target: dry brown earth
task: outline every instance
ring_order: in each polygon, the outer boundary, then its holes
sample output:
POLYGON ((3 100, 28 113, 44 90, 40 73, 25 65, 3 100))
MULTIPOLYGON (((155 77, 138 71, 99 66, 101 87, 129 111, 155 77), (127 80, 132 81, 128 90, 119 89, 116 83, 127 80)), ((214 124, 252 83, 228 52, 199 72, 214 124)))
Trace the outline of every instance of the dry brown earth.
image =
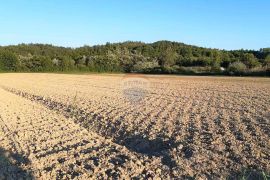
POLYGON ((270 78, 215 77, 155 76, 133 75, 75 75, 53 74, 0 74, 0 179, 21 177, 25 178, 50 179, 69 179, 116 178, 125 179, 129 177, 142 179, 153 178, 169 179, 174 178, 184 179, 192 177, 196 179, 215 179, 235 176, 237 172, 242 172, 246 169, 253 169, 262 170, 266 172, 270 172, 270 82, 270 78))

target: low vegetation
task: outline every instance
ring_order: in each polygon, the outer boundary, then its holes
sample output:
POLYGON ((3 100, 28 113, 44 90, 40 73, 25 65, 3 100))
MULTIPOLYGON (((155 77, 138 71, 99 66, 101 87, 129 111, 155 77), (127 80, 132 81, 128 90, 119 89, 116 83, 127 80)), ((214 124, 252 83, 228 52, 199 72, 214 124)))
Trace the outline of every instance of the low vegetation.
POLYGON ((142 42, 127 42, 93 46, 86 46, 78 48, 66 48, 43 44, 22 44, 14 46, 6 46, 0 47, 0 71, 8 72, 12 71, 23 72, 72 72, 76 71, 81 72, 130 72, 168 74, 212 74, 235 75, 256 75, 269 76, 270 72, 270 48, 265 48, 258 51, 244 50, 238 50, 230 51, 198 47, 176 42, 164 41, 147 44, 142 42))

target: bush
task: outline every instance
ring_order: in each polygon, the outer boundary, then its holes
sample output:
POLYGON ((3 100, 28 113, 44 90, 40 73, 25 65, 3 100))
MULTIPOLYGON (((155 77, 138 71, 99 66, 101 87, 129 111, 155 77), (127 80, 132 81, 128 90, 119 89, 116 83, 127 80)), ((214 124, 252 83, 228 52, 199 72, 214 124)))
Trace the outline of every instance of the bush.
POLYGON ((162 73, 163 72, 171 74, 191 74, 189 75, 198 74, 209 74, 211 71, 211 67, 195 66, 191 66, 187 67, 174 65, 175 66, 170 67, 166 67, 162 69, 162 73))
POLYGON ((263 64, 265 64, 263 65, 269 68, 270 68, 270 54, 268 55, 267 56, 265 59, 263 64))
POLYGON ((216 62, 214 62, 211 67, 211 72, 218 73, 222 72, 221 71, 220 63, 216 62))
POLYGON ((49 57, 45 56, 34 56, 30 58, 21 59, 20 64, 20 70, 24 71, 35 72, 48 72, 53 71, 53 63, 51 59, 49 57))
POLYGON ((228 70, 229 74, 241 75, 245 73, 247 69, 246 65, 243 63, 238 61, 236 62, 235 62, 229 65, 228 70))
POLYGON ((17 57, 14 53, 7 51, 1 51, 0 54, 0 70, 7 71, 16 71, 18 68, 18 64, 19 62, 17 57))
MULTIPOLYGON (((71 58, 67 56, 62 56, 64 57, 60 57, 58 61, 59 69, 59 70, 64 72, 69 71, 75 70, 74 69, 75 65, 75 61, 71 58)), ((76 65, 78 66, 79 69, 81 65, 81 64, 76 65)))
POLYGON ((246 53, 242 55, 242 59, 241 61, 246 64, 247 67, 248 65, 248 68, 253 68, 261 64, 259 63, 258 59, 252 54, 250 53, 246 53))
POLYGON ((157 61, 152 61, 154 62, 149 61, 143 62, 144 61, 140 61, 136 63, 133 67, 133 71, 138 72, 143 72, 148 73, 152 71, 152 69, 154 69, 159 66, 157 61))

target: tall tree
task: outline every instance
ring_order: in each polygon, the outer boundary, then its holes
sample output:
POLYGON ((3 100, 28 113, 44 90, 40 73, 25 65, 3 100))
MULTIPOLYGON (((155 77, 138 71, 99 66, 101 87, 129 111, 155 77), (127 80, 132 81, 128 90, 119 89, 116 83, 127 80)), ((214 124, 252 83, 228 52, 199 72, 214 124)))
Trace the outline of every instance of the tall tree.
POLYGON ((0 51, 0 69, 4 71, 16 71, 18 68, 18 64, 19 62, 17 56, 13 53, 9 51, 3 50, 5 51, 0 51))
POLYGON ((252 53, 245 53, 244 55, 243 53, 242 60, 249 68, 257 67, 256 66, 260 64, 256 58, 252 53))
POLYGON ((174 52, 173 52, 171 48, 166 49, 163 53, 162 51, 161 54, 159 58, 158 57, 159 61, 159 65, 162 67, 164 67, 174 65, 177 58, 177 54, 174 52))

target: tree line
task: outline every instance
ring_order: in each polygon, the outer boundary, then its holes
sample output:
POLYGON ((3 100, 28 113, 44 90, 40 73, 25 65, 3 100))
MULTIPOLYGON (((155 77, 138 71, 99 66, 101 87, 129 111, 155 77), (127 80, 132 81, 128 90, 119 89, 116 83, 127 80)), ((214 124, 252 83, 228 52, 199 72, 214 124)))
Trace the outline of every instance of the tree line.
POLYGON ((10 46, 0 46, 0 71, 5 72, 85 72, 123 72, 127 73, 134 72, 140 73, 177 74, 217 74, 240 75, 260 75, 269 76, 270 72, 270 48, 263 48, 258 51, 252 50, 236 50, 230 51, 215 49, 205 48, 183 44, 183 43, 167 41, 160 41, 152 43, 134 42, 129 41, 121 43, 106 43, 105 45, 85 46, 77 48, 71 48, 61 47, 45 44, 22 44, 10 46))

